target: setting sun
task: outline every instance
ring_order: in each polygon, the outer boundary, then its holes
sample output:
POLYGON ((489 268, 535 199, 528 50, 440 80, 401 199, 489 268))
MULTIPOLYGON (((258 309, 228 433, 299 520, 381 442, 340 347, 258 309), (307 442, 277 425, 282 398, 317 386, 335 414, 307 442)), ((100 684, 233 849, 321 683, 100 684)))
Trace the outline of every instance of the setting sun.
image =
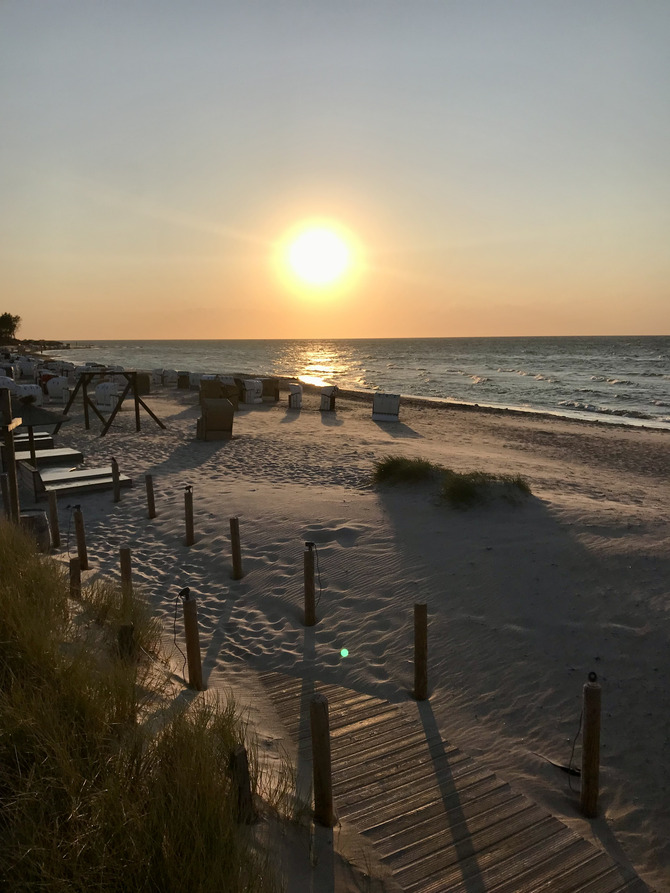
POLYGON ((310 224, 301 228, 288 240, 285 257, 291 272, 299 281, 310 286, 323 287, 337 283, 349 273, 353 263, 352 250, 346 239, 335 228, 324 225, 314 225, 310 224))

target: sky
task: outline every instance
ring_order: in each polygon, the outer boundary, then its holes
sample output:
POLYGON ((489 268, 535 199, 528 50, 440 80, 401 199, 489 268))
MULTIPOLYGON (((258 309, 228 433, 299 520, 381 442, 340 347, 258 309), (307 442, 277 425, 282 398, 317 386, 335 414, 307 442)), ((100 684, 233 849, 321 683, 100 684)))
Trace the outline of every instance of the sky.
POLYGON ((175 338, 319 338, 616 334, 670 334, 670 2, 664 0, 219 0, 0 0, 0 271, 4 311, 22 316, 20 338, 73 340, 175 338), (294 234, 315 223, 342 236, 350 261, 346 276, 326 284, 301 281, 286 261, 294 234))

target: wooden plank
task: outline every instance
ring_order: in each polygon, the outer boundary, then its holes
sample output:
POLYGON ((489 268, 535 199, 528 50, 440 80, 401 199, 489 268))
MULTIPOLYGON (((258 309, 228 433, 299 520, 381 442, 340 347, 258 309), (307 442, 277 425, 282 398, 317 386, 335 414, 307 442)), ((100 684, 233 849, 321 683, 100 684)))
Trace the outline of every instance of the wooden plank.
POLYGON ((578 873, 580 877, 594 877, 611 864, 605 854, 594 849, 593 845, 582 838, 577 838, 553 852, 556 848, 548 848, 543 857, 529 867, 527 871, 516 874, 510 880, 502 881, 490 887, 489 893, 520 893, 527 890, 537 893, 543 889, 549 893, 569 893, 574 887, 575 879, 578 873), (566 887, 564 880, 570 876, 566 887))
MULTIPOLYGON (((41 449, 49 449, 54 447, 54 436, 46 432, 34 432, 34 443, 41 449)), ((29 444, 29 435, 26 433, 19 433, 14 435, 15 448, 29 444)))
MULTIPOLYGON (((35 450, 35 460, 38 466, 58 464, 69 464, 76 465, 83 461, 84 456, 80 451, 69 448, 52 448, 52 449, 35 450)), ((26 461, 31 462, 31 456, 30 451, 17 451, 15 457, 17 461, 26 461)))
MULTIPOLYGON (((423 802, 442 801, 442 795, 437 786, 434 778, 423 778, 417 782, 413 782, 402 786, 393 786, 367 795, 363 805, 357 803, 353 797, 347 803, 337 802, 342 812, 347 814, 353 820, 364 824, 366 815, 375 815, 380 808, 391 803, 395 804, 396 814, 403 808, 412 809, 412 803, 419 805, 423 797, 423 802), (406 802, 400 805, 402 798, 406 802)), ((463 774, 463 790, 454 792, 453 798, 458 802, 459 797, 467 796, 467 787, 469 783, 473 783, 493 774, 488 770, 478 767, 468 767, 468 771, 463 774)))
MULTIPOLYGON (((499 827, 479 836, 478 841, 466 841, 457 846, 448 846, 436 857, 432 857, 429 862, 423 861, 404 869, 396 875, 406 890, 424 893, 441 893, 445 890, 468 890, 466 879, 476 879, 483 889, 495 882, 490 876, 491 869, 497 870, 499 877, 505 871, 520 874, 523 869, 523 850, 543 851, 547 844, 547 839, 556 836, 555 820, 547 816, 539 823, 533 810, 522 815, 516 822, 505 822, 499 827), (461 888, 458 882, 465 882, 461 888)), ((561 825, 562 831, 557 845, 563 846, 573 836, 573 832, 561 825)))
MULTIPOLYGON (((442 797, 439 796, 431 802, 422 802, 414 808, 410 809, 405 808, 398 814, 397 810, 392 810, 388 816, 383 813, 376 813, 376 823, 366 825, 364 834, 381 843, 389 839, 391 847, 394 839, 416 827, 420 827, 425 823, 434 823, 442 827, 442 819, 446 813, 448 807, 442 797)), ((502 801, 511 795, 510 786, 492 773, 464 790, 470 795, 467 799, 459 798, 460 807, 466 815, 469 809, 485 808, 489 798, 499 797, 502 801)))
MULTIPOLYGON (((368 792, 392 786, 398 778, 408 784, 415 779, 425 778, 436 784, 436 777, 432 759, 424 747, 422 752, 396 754, 394 760, 384 760, 380 763, 368 764, 362 767, 344 769, 344 776, 335 783, 341 798, 346 798, 351 791, 357 791, 360 796, 367 796, 368 792)), ((454 755, 454 766, 469 758, 457 751, 454 755)))
POLYGON ((99 467, 79 469, 75 470, 68 469, 61 467, 46 467, 40 470, 40 474, 43 482, 58 482, 64 480, 83 480, 96 477, 111 476, 112 472, 111 466, 103 466, 99 467))
MULTIPOLYGON (((355 745, 346 755, 338 754, 333 754, 333 771, 343 775, 341 783, 345 785, 359 778, 372 778, 376 776, 382 776, 389 772, 397 772, 395 766, 396 760, 401 760, 406 765, 419 765, 426 764, 431 759, 426 753, 425 739, 415 735, 412 741, 389 743, 389 739, 381 745, 379 750, 375 749, 366 752, 360 759, 356 759, 355 745)), ((455 748, 454 755, 458 752, 455 748)))
MULTIPOLYGON (((74 481, 72 482, 64 481, 52 483, 45 485, 45 495, 50 492, 55 492, 59 494, 95 492, 113 489, 114 483, 112 477, 109 477, 94 478, 81 481, 74 481)), ((121 474, 119 482, 121 487, 132 487, 133 483, 131 478, 121 474)))
POLYGON ((414 848, 398 857, 392 856, 383 858, 384 863, 392 865, 394 874, 400 879, 406 879, 411 883, 413 879, 425 876, 427 867, 434 873, 460 862, 465 852, 474 860, 478 869, 481 865, 480 854, 490 856, 496 846, 500 846, 516 835, 524 835, 532 829, 537 833, 546 831, 538 820, 537 806, 526 802, 517 807, 511 816, 504 816, 498 821, 489 817, 488 822, 474 834, 469 833, 466 823, 458 826, 453 834, 449 828, 445 829, 445 844, 436 851, 434 845, 427 849, 421 848, 414 848))
POLYGON ((509 790, 499 790, 495 795, 476 800, 464 808, 461 804, 448 810, 443 810, 437 821, 433 819, 419 823, 379 842, 378 851, 384 856, 402 860, 403 854, 411 851, 417 857, 421 848, 432 849, 432 840, 437 837, 443 842, 445 834, 454 838, 459 828, 464 825, 468 834, 472 835, 475 831, 518 811, 524 799, 522 795, 510 796, 509 790))

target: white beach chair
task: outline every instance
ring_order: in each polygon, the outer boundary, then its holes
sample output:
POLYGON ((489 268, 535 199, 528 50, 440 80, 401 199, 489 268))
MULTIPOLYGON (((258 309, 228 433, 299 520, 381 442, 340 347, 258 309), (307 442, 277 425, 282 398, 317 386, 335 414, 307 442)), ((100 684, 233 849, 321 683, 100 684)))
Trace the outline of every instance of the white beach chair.
POLYGON ((112 381, 102 382, 95 387, 95 402, 98 408, 102 410, 113 411, 117 406, 119 395, 119 388, 117 382, 112 381))
POLYGON ((249 404, 259 404, 263 402, 263 384, 261 380, 249 379, 245 379, 243 382, 243 390, 241 400, 242 403, 249 404))
POLYGON ((44 396, 41 386, 37 384, 18 384, 16 386, 15 395, 20 398, 31 397, 33 398, 33 405, 38 406, 42 406, 44 401, 44 396))
POLYGON ((69 381, 67 377, 61 375, 49 379, 46 384, 47 394, 51 402, 58 403, 66 402, 69 396, 69 381))
POLYGON ((320 411, 335 411, 335 399, 337 392, 337 386, 328 386, 321 389, 321 396, 320 411))
POLYGON ((300 410, 302 406, 303 389, 302 385, 291 383, 289 385, 288 408, 291 409, 300 410))
POLYGON ((391 422, 398 421, 399 414, 400 396, 391 394, 378 393, 374 395, 373 401, 372 418, 376 421, 386 421, 391 422))

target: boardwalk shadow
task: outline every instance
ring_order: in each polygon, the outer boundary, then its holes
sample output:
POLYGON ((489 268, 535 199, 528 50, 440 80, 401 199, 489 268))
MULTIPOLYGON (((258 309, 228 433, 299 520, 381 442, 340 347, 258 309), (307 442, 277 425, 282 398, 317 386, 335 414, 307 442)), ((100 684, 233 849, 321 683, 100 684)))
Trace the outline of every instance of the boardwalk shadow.
POLYGON ((458 855, 458 863, 464 888, 470 893, 485 893, 487 888, 478 866, 477 857, 470 835, 463 836, 463 827, 467 827, 467 821, 459 802, 459 795, 451 774, 449 762, 435 717, 430 702, 426 700, 418 703, 418 711, 443 804, 449 829, 453 829, 454 845, 458 855))

